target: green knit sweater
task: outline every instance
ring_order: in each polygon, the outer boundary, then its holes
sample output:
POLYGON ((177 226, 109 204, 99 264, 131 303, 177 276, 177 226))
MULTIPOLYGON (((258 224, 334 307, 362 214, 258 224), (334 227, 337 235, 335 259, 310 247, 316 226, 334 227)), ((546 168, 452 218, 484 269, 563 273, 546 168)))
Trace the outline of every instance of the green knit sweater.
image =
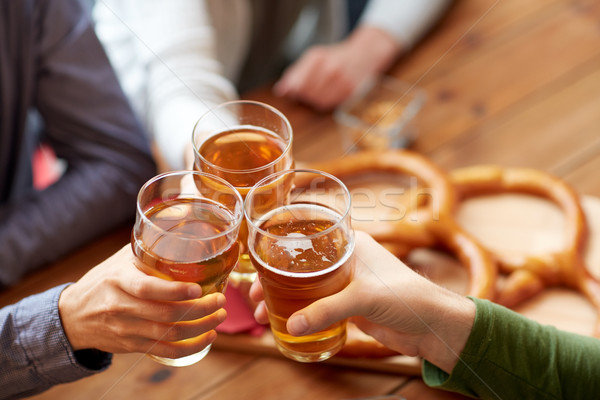
POLYGON ((457 392, 474 398, 511 400, 516 399, 600 399, 600 340, 558 330, 554 327, 542 325, 508 309, 488 301, 472 298, 477 308, 474 326, 458 362, 450 375, 446 373, 427 361, 423 361, 423 380, 431 387, 457 392))

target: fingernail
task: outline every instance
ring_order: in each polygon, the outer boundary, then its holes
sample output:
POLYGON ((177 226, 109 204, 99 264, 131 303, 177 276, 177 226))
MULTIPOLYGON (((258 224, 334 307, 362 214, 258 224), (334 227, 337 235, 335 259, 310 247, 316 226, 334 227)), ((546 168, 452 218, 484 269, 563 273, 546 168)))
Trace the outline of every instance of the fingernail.
POLYGON ((188 293, 189 297, 192 298, 198 298, 202 296, 202 290, 200 285, 194 285, 190 287, 189 286, 188 293))
POLYGON ((289 333, 295 336, 299 336, 304 334, 308 331, 309 327, 308 322, 304 315, 300 314, 292 317, 289 319, 287 325, 289 333))

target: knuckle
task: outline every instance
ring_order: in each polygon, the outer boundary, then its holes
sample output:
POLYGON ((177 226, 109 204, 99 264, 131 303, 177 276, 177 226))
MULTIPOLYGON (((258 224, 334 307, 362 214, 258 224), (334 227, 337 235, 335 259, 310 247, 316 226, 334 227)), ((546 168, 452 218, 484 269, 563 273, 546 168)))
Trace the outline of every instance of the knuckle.
POLYGON ((166 322, 177 322, 181 318, 180 314, 177 310, 176 306, 174 304, 164 303, 157 303, 153 312, 158 320, 166 322))
POLYGON ((126 353, 130 353, 143 351, 146 349, 141 349, 139 345, 137 345, 135 341, 129 340, 127 340, 122 342, 122 346, 124 350, 126 353))
POLYGON ((130 335, 129 334, 129 330, 126 325, 123 324, 113 323, 111 327, 111 332, 112 336, 122 343, 127 343, 130 335))
POLYGON ((134 279, 130 281, 130 290, 132 295, 139 298, 144 298, 147 296, 149 289, 145 279, 134 279))
POLYGON ((125 304, 116 297, 112 296, 107 298, 103 306, 102 314, 103 314, 105 319, 113 321, 118 319, 120 316, 128 313, 128 310, 125 304))

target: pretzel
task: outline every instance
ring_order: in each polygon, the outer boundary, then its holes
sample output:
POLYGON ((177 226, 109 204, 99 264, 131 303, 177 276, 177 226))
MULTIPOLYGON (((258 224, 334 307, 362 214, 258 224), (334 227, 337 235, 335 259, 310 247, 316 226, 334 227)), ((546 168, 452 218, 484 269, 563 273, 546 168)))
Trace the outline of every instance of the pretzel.
MULTIPOLYGON (((509 192, 528 194, 548 199, 560 207, 566 218, 566 246, 565 250, 538 255, 509 256, 501 254, 495 254, 502 271, 509 274, 505 288, 500 292, 497 302, 509 307, 513 307, 522 301, 538 293, 546 287, 564 285, 581 292, 589 299, 600 314, 600 284, 589 272, 585 265, 583 256, 588 236, 588 231, 585 215, 576 192, 565 182, 556 177, 538 170, 523 168, 503 168, 496 166, 476 166, 451 171, 451 177, 460 200, 484 194, 509 192)), ((600 335, 600 318, 594 327, 594 335, 600 335)))
MULTIPOLYGON (((479 166, 452 171, 450 176, 452 184, 448 185, 444 173, 424 157, 409 151, 391 151, 383 153, 364 152, 352 155, 340 160, 314 164, 310 167, 328 172, 343 180, 351 177, 369 172, 390 172, 415 176, 437 195, 438 202, 429 204, 429 214, 439 218, 425 218, 418 222, 408 219, 365 227, 367 232, 386 247, 400 257, 417 247, 441 246, 454 253, 469 271, 470 281, 467 294, 483 298, 487 298, 508 306, 514 306, 551 285, 565 285, 580 291, 587 296, 596 309, 600 311, 600 283, 587 271, 582 255, 587 241, 587 225, 578 197, 572 188, 558 178, 537 170, 520 168, 502 168, 494 166, 479 166), (562 209, 567 221, 567 250, 540 255, 530 255, 517 257, 500 254, 492 254, 462 229, 453 219, 454 203, 470 197, 504 192, 517 192, 550 199, 562 209), (509 275, 503 288, 496 297, 495 284, 497 276, 496 259, 502 271, 509 275)), ((397 354, 359 331, 354 325, 350 324, 347 343, 339 354, 343 356, 379 357, 397 354)), ((600 329, 600 318, 596 324, 594 334, 598 336, 600 329)), ((419 204, 418 211, 423 211, 425 205, 419 204)))
POLYGON ((485 299, 494 300, 496 296, 496 282, 498 273, 498 269, 495 261, 490 252, 481 246, 478 241, 461 228, 452 220, 439 221, 429 225, 429 229, 435 237, 437 243, 456 256, 463 266, 467 268, 469 275, 469 285, 466 292, 466 295, 485 299))
POLYGON ((367 224, 359 228, 370 234, 374 239, 383 244, 389 244, 404 253, 410 248, 414 247, 431 246, 433 239, 427 229, 427 223, 435 219, 448 219, 452 214, 455 207, 455 197, 452 185, 446 173, 425 157, 417 153, 406 150, 397 150, 384 152, 364 152, 356 153, 332 161, 310 164, 311 168, 327 172, 343 180, 354 176, 371 172, 387 172, 414 177, 427 188, 431 195, 431 199, 428 211, 423 207, 413 210, 403 218, 395 221, 387 221, 385 223, 367 224))
MULTIPOLYGON (((495 283, 497 275, 497 267, 491 255, 453 221, 453 215, 455 200, 454 190, 446 174, 425 157, 407 150, 382 152, 365 152, 353 154, 341 159, 328 162, 311 164, 311 168, 330 173, 342 180, 370 172, 387 172, 415 176, 425 187, 429 187, 434 195, 431 202, 427 204, 418 204, 418 209, 412 211, 419 214, 419 218, 411 218, 365 226, 368 233, 399 257, 406 255, 410 250, 420 247, 440 246, 456 255, 469 272, 469 284, 467 295, 483 298, 493 299, 495 295, 495 283), (429 210, 424 209, 429 205, 429 210)), ((349 324, 347 342, 338 355, 349 357, 384 357, 398 354, 363 333, 354 324, 349 324)))

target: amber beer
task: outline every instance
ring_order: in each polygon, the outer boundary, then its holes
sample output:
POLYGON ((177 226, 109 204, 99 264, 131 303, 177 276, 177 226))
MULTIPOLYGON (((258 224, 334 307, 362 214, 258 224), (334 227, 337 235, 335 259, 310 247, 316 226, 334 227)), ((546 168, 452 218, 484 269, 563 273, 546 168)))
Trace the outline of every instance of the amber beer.
POLYGON ((202 143, 198 152, 206 162, 199 161, 195 168, 221 177, 236 187, 244 198, 251 187, 266 176, 270 174, 287 168, 287 164, 283 159, 280 163, 276 163, 286 149, 287 144, 281 137, 270 131, 256 127, 248 127, 241 129, 234 129, 219 133, 212 136, 202 143))
MULTIPOLYGON (((198 121, 194 130, 193 140, 195 151, 195 162, 194 169, 221 177, 233 185, 244 198, 250 189, 259 181, 272 173, 285 170, 293 167, 291 148, 292 135, 289 123, 283 114, 271 107, 261 103, 249 101, 236 101, 223 104, 209 112, 198 121)), ((244 222, 240 229, 240 261, 231 279, 236 280, 253 280, 256 272, 249 259, 247 245, 247 227, 244 222)), ((273 182, 272 196, 280 196, 282 191, 290 191, 291 185, 289 181, 273 182)), ((263 196, 264 202, 269 200, 263 196)))
POLYGON ((225 208, 216 203, 203 199, 173 199, 158 204, 145 212, 145 216, 153 228, 144 228, 149 225, 142 225, 132 241, 133 251, 137 258, 137 267, 150 275, 169 280, 199 283, 204 295, 217 292, 223 292, 228 275, 236 265, 239 252, 239 243, 230 237, 218 235, 229 229, 234 219, 232 214, 225 208), (214 240, 206 241, 195 238, 215 237, 214 240), (160 227, 159 231, 153 227, 160 227))
POLYGON ((344 346, 346 335, 346 321, 340 321, 315 334, 299 337, 289 335, 286 328, 286 322, 291 314, 321 298, 337 293, 349 284, 353 270, 350 257, 352 250, 353 242, 341 228, 326 231, 335 225, 336 218, 332 218, 332 211, 315 205, 298 205, 272 211, 273 216, 261 225, 261 229, 284 239, 276 239, 258 234, 250 252, 253 263, 259 274, 265 295, 265 299, 269 312, 269 321, 278 347, 283 354, 295 360, 307 362, 320 361, 331 357, 344 346), (327 234, 317 235, 324 230, 327 234), (298 240, 288 239, 297 236, 298 240), (310 239, 303 239, 310 236, 315 236, 310 239))
MULTIPOLYGON (((146 274, 169 280, 198 283, 202 288, 203 295, 224 291, 230 273, 237 264, 239 255, 238 231, 243 218, 241 197, 235 188, 220 178, 194 171, 175 171, 155 176, 143 186, 138 195, 136 221, 132 234, 131 242, 133 251, 136 257, 135 265, 146 274)), ((190 365, 202 359, 211 350, 209 346, 200 352, 183 358, 171 359, 154 356, 150 356, 160 363, 172 366, 183 366, 190 365)))
POLYGON ((268 311, 271 328, 277 345, 282 354, 294 360, 305 362, 321 361, 331 357, 344 345, 346 334, 346 321, 340 321, 317 333, 300 337, 291 336, 286 329, 287 319, 295 312, 324 297, 337 293, 348 285, 352 278, 353 272, 352 254, 354 246, 354 235, 350 227, 349 216, 350 202, 349 193, 340 181, 327 174, 316 171, 291 170, 274 175, 258 183, 249 193, 244 207, 249 227, 249 238, 250 256, 260 278, 268 311), (257 193, 271 182, 291 175, 296 177, 296 183, 303 182, 307 187, 295 187, 287 198, 278 198, 276 204, 268 210, 255 202, 257 193))

